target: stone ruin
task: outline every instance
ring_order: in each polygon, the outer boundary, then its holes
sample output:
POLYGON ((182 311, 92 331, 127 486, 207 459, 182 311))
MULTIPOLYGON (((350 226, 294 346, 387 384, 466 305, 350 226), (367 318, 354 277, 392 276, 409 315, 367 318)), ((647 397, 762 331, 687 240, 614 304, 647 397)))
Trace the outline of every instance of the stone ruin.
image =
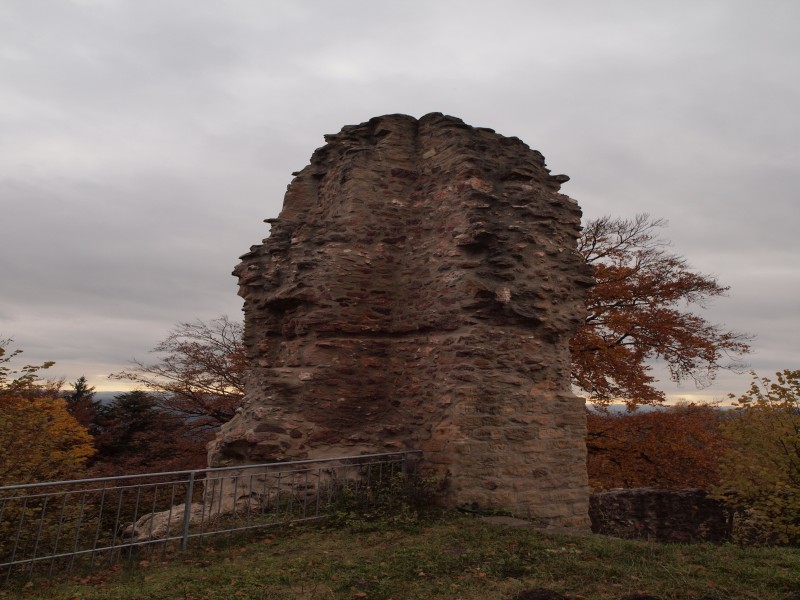
POLYGON ((245 314, 245 345, 251 367, 243 407, 210 445, 209 465, 215 467, 415 449, 423 451, 421 467, 440 481, 445 504, 507 510, 555 526, 589 528, 584 401, 571 393, 569 341, 585 317, 584 298, 593 281, 576 248, 581 213, 577 204, 558 190, 569 177, 550 174, 542 155, 516 138, 469 126, 454 117, 433 113, 418 119, 403 115, 385 115, 325 137, 327 144, 315 151, 308 166, 293 174, 279 218, 269 219, 271 235, 244 255, 236 268, 245 314))

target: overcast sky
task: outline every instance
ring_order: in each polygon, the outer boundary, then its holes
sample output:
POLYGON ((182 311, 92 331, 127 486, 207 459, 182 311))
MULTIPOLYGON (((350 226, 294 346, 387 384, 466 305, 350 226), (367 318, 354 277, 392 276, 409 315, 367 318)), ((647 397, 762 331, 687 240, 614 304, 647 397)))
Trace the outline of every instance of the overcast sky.
MULTIPOLYGON (((632 216, 643 211, 670 221, 665 235, 698 271, 716 275, 731 293, 710 305, 703 316, 729 328, 758 335, 748 364, 762 375, 800 366, 800 265, 796 252, 800 185, 800 1, 780 1, 553 1, 119 0, 1 0, 0 11, 0 338, 12 337, 28 363, 56 360, 50 374, 72 380, 83 374, 101 391, 121 388, 106 376, 141 358, 180 321, 240 315, 241 303, 231 271, 242 254, 269 234, 263 219, 277 216, 292 172, 304 168, 323 135, 382 114, 443 112, 521 139, 545 155, 549 168, 572 178, 561 190, 580 202, 586 217, 632 216)), ((711 388, 698 392, 692 384, 661 386, 673 397, 710 399, 745 390, 749 377, 722 373, 711 388)))

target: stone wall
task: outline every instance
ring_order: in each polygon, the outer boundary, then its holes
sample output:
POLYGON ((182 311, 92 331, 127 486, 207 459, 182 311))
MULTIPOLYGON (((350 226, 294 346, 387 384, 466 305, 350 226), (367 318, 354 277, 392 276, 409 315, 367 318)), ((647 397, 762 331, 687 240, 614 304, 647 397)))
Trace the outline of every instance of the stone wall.
POLYGON ((684 543, 708 541, 721 542, 730 539, 732 513, 719 501, 708 498, 707 492, 701 489, 667 490, 647 488, 613 490, 591 495, 590 513, 593 532, 628 539, 647 539, 663 542, 680 542, 684 543))
POLYGON ((576 202, 558 192, 567 176, 550 174, 541 155, 516 138, 506 138, 489 129, 470 127, 458 119, 434 112, 419 119, 402 115, 384 115, 329 136, 289 185, 279 219, 270 219, 271 235, 244 255, 235 270, 245 310, 245 343, 251 366, 243 409, 222 431, 209 450, 210 466, 347 455, 418 448, 424 452, 424 469, 442 480, 447 504, 507 509, 557 525, 589 528, 584 403, 571 393, 568 341, 582 322, 590 273, 575 249, 581 214, 576 202))

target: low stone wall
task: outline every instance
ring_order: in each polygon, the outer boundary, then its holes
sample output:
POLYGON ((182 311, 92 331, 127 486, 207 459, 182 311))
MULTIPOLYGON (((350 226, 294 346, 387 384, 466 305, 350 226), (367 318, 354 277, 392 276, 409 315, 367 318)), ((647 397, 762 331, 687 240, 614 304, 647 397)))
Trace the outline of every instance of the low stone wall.
POLYGON ((693 543, 706 541, 721 542, 730 539, 732 514, 722 503, 709 497, 706 491, 699 489, 669 490, 649 488, 619 489, 590 495, 590 515, 593 533, 603 534, 628 539, 645 539, 663 542, 693 543))

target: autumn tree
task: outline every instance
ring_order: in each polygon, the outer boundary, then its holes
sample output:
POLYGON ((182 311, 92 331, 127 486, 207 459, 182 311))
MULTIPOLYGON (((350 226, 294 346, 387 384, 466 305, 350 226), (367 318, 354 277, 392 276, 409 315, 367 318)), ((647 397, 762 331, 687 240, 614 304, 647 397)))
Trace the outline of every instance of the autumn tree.
POLYGON ((4 485, 73 478, 81 474, 87 459, 94 454, 91 435, 68 413, 64 400, 54 397, 44 397, 29 399, 19 395, 3 396, 0 402, 0 446, 3 450, 0 460, 0 485, 4 485))
POLYGON ((800 370, 785 370, 776 374, 774 381, 766 377, 758 378, 754 372, 751 386, 747 392, 735 399, 737 407, 732 416, 725 424, 724 429, 732 444, 732 450, 722 459, 722 482, 716 493, 742 512, 741 533, 747 542, 800 543, 800 370))
POLYGON ((590 485, 595 490, 618 488, 651 487, 674 489, 693 487, 708 489, 719 482, 719 460, 727 452, 729 444, 722 432, 725 412, 712 405, 681 404, 654 410, 619 413, 588 411, 587 463, 590 485))
POLYGON ((162 408, 185 419, 196 429, 213 429, 230 420, 239 406, 244 393, 243 377, 246 364, 242 338, 242 323, 231 321, 226 315, 208 322, 179 323, 151 352, 161 355, 158 361, 148 363, 135 361, 132 369, 110 375, 115 379, 132 381, 153 393, 162 408))
POLYGON ((659 359, 667 365, 671 379, 677 382, 691 378, 700 387, 710 384, 719 369, 734 366, 727 360, 737 358, 749 351, 748 336, 711 323, 686 308, 691 306, 704 308, 708 299, 724 295, 728 288, 720 285, 714 277, 692 271, 685 259, 670 252, 668 243, 657 234, 666 222, 639 214, 632 220, 605 217, 587 222, 579 241, 579 252, 593 269, 596 285, 591 289, 587 302, 588 314, 583 325, 571 343, 573 384, 588 395, 590 402, 601 405, 620 399, 632 406, 662 403, 665 394, 655 388, 650 362, 659 359))
POLYGON ((44 382, 39 379, 39 371, 53 364, 27 365, 17 369, 11 368, 10 361, 21 352, 5 352, 10 340, 0 341, 0 449, 0 485, 27 483, 76 477, 82 473, 86 461, 94 452, 91 435, 68 412, 65 401, 58 396, 58 382, 44 382))

